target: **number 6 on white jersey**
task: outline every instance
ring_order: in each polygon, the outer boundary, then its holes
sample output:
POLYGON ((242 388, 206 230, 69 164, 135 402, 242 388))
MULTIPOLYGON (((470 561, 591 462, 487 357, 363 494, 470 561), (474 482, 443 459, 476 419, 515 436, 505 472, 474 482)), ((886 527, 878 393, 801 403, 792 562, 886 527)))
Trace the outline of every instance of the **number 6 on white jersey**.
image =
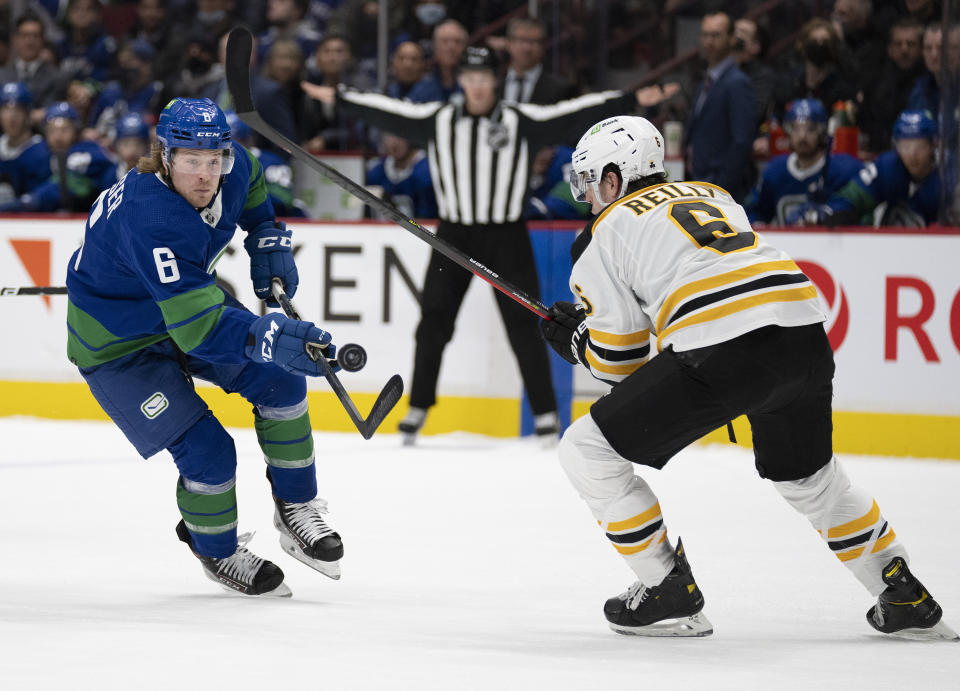
POLYGON ((153 255, 161 283, 170 283, 178 281, 180 277, 178 266, 173 252, 168 247, 158 247, 153 249, 153 255))

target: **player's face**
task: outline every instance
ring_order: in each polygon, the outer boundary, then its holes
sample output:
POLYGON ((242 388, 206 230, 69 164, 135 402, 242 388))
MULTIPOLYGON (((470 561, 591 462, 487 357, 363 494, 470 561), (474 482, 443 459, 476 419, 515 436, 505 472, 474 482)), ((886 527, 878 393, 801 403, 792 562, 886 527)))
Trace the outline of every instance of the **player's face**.
POLYGON ((918 138, 914 139, 901 139, 896 142, 896 151, 913 179, 918 181, 927 177, 933 169, 935 161, 933 141, 925 138, 918 138))
POLYGON ((185 149, 176 149, 173 154, 170 167, 170 174, 174 189, 197 209, 208 205, 218 187, 223 164, 223 153, 219 150, 185 149))
POLYGON ((510 56, 511 66, 524 72, 536 66, 541 60, 543 53, 543 33, 538 27, 522 25, 515 26, 513 32, 507 38, 507 49, 510 56))
POLYGON ((114 146, 118 157, 126 163, 130 167, 134 167, 142 156, 147 154, 147 141, 134 137, 125 137, 115 141, 114 146))
POLYGON ((5 133, 14 137, 21 135, 25 131, 27 123, 27 111, 23 108, 15 104, 10 103, 0 106, 0 128, 5 133))
POLYGON ((802 157, 809 157, 814 155, 820 148, 820 141, 821 137, 819 124, 809 122, 796 122, 788 124, 787 131, 792 150, 802 157))
POLYGON ((496 80, 492 72, 485 70, 466 70, 459 77, 459 82, 463 90, 467 109, 472 114, 481 114, 489 112, 492 108, 496 99, 496 80))
POLYGON ((597 185, 600 193, 600 199, 597 198, 592 184, 587 186, 586 197, 586 201, 591 204, 591 213, 598 214, 610 203, 616 200, 619 192, 619 182, 617 176, 612 172, 608 172, 600 181, 597 185))
POLYGON ((77 130, 73 122, 66 118, 55 118, 47 122, 45 129, 45 133, 48 146, 53 153, 64 153, 68 151, 75 141, 77 130))

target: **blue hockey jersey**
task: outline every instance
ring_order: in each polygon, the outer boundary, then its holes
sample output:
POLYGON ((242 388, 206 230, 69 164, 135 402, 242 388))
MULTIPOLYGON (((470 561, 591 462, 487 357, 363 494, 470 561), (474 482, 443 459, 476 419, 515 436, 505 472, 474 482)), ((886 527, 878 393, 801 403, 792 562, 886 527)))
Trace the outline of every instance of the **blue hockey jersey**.
POLYGON ((260 163, 267 188, 267 192, 277 217, 306 217, 305 204, 295 196, 292 169, 288 162, 275 152, 252 147, 250 150, 260 163))
POLYGON ((383 187, 383 198, 389 201, 407 216, 413 218, 432 219, 438 217, 438 209, 427 158, 422 151, 417 153, 412 163, 404 169, 398 169, 392 159, 384 157, 375 163, 367 172, 367 184, 383 187))
POLYGON ((235 164, 210 204, 199 212, 155 175, 132 171, 98 197, 87 220, 84 242, 72 256, 68 268, 68 357, 81 368, 109 361, 169 337, 184 351, 212 362, 237 363, 246 361, 244 350, 250 324, 257 318, 248 311, 226 306, 224 293, 216 284, 215 266, 234 234, 238 222, 246 231, 275 218, 259 163, 241 145, 234 143, 235 164))
POLYGON ((881 153, 873 162, 867 163, 853 179, 827 202, 834 214, 834 224, 849 223, 860 223, 882 225, 922 225, 937 221, 940 199, 940 181, 939 172, 936 166, 923 181, 914 181, 894 149, 881 153), (884 212, 891 215, 889 219, 871 217, 882 204, 884 212), (904 211, 907 216, 915 216, 912 222, 902 222, 904 211))
POLYGON ((822 172, 826 157, 822 157, 812 166, 803 170, 798 166, 796 153, 779 155, 768 162, 760 179, 744 204, 750 221, 781 225, 785 225, 787 216, 794 208, 812 201, 824 201, 843 187, 862 169, 863 165, 857 158, 846 154, 836 153, 831 155, 827 173, 827 180, 823 180, 822 172))
POLYGON ((50 152, 45 141, 41 135, 35 135, 31 137, 18 147, 10 147, 7 136, 3 134, 0 138, 0 180, 9 185, 11 197, 17 197, 33 189, 50 178, 50 152))

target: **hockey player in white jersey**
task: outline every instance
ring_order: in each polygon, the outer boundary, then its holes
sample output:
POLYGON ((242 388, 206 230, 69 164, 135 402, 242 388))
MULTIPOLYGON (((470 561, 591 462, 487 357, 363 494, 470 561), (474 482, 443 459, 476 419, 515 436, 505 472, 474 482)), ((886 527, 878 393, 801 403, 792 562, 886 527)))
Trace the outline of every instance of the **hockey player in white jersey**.
POLYGON ((751 422, 756 468, 794 508, 807 517, 830 549, 878 600, 866 614, 874 630, 905 637, 935 639, 957 638, 941 619, 942 609, 908 569, 906 552, 871 494, 851 483, 832 451, 831 396, 835 361, 822 325, 825 317, 815 288, 794 262, 752 230, 743 208, 722 188, 702 182, 666 182, 661 134, 641 117, 613 117, 597 123, 581 138, 572 160, 571 187, 577 200, 590 203, 596 216, 574 243, 570 286, 580 302, 556 302, 541 327, 546 339, 561 356, 614 386, 565 432, 559 448, 562 466, 608 538, 639 579, 626 592, 605 602, 604 613, 613 631, 651 636, 704 636, 713 632, 680 539, 672 546, 658 500, 647 483, 633 472, 635 465, 661 469, 673 455, 702 436, 744 413, 751 422))

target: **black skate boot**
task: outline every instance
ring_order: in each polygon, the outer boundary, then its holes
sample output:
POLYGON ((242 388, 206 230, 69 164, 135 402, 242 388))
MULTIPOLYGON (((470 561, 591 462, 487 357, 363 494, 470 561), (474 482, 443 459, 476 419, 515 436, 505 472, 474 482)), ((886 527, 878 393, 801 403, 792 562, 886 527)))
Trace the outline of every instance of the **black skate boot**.
POLYGON ((191 536, 183 520, 176 525, 176 532, 179 539, 188 545, 195 556, 200 560, 206 576, 229 592, 252 596, 279 597, 292 597, 292 592, 284 582, 284 574, 278 566, 257 556, 248 550, 245 545, 252 537, 251 532, 238 536, 239 546, 232 556, 224 558, 216 558, 197 554, 194 550, 191 536))
POLYGON ((900 637, 917 640, 954 640, 958 638, 957 633, 941 621, 942 609, 929 593, 910 571, 903 557, 896 557, 883 569, 882 578, 887 587, 879 596, 877 604, 870 608, 866 615, 868 623, 878 631, 900 637))
POLYGON ((702 613, 704 598, 695 582, 682 545, 682 541, 678 540, 674 568, 659 585, 648 588, 638 581, 618 597, 607 600, 604 607, 604 613, 612 630, 621 634, 647 636, 702 637, 713 633, 713 626, 702 613))

